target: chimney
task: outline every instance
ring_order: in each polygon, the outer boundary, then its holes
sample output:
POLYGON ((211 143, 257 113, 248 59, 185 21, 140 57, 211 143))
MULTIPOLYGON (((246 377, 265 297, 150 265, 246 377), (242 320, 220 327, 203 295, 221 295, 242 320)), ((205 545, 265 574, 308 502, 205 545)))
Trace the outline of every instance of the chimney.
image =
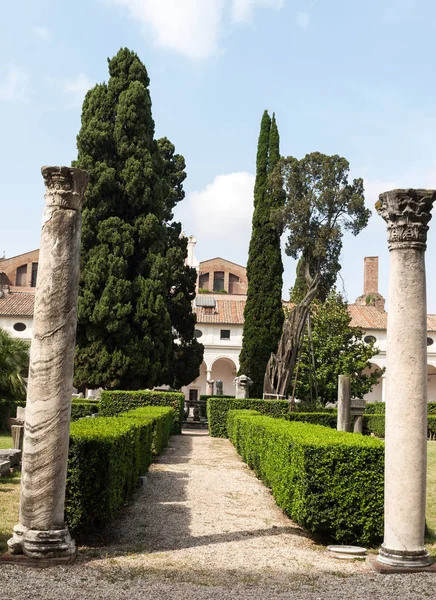
POLYGON ((355 304, 359 306, 370 306, 374 307, 381 312, 384 312, 384 307, 385 301, 378 290, 378 257, 364 257, 364 293, 356 299, 355 304))
POLYGON ((187 252, 188 250, 187 258, 185 262, 188 266, 193 267, 198 269, 199 265, 199 263, 195 255, 195 246, 197 242, 196 238, 192 235, 188 237, 187 252))
POLYGON ((378 294, 378 257, 364 257, 364 295, 371 294, 378 294))

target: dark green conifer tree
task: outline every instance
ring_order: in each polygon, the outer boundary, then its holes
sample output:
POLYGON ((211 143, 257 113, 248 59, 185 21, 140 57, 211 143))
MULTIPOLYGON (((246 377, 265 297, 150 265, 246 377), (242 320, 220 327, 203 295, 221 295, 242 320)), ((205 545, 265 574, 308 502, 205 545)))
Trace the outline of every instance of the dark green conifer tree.
POLYGON ((251 397, 262 397, 265 371, 271 352, 276 352, 278 342, 281 336, 284 317, 282 302, 282 280, 283 268, 280 244, 280 231, 274 218, 274 212, 282 206, 285 198, 279 193, 273 193, 268 177, 280 159, 279 138, 275 117, 270 118, 266 110, 262 118, 258 145, 256 167, 256 179, 254 193, 254 210, 252 224, 252 230, 247 267, 248 286, 246 307, 244 313, 243 345, 240 356, 240 372, 249 376, 254 381, 250 393, 251 397))
MULTIPOLYGON (((78 158, 74 166, 88 170, 90 182, 84 201, 78 324, 75 375, 76 386, 135 389, 161 384, 171 372, 173 338, 169 298, 173 277, 169 256, 172 209, 177 201, 177 177, 165 163, 165 154, 155 139, 147 70, 135 53, 123 48, 109 62, 109 82, 95 86, 87 95, 83 104, 81 129, 77 138, 78 158)), ((177 157, 173 161, 180 186, 183 179, 179 172, 184 170, 183 160, 177 157)))
POLYGON ((187 238, 181 235, 181 224, 172 222, 173 216, 172 210, 177 203, 184 199, 183 181, 186 177, 185 168, 185 162, 183 156, 176 154, 174 145, 165 137, 157 141, 164 168, 163 176, 167 186, 166 195, 167 248, 166 255, 170 270, 170 284, 168 290, 168 308, 171 321, 173 338, 171 359, 164 377, 164 382, 176 388, 186 385, 198 377, 200 366, 203 359, 204 346, 194 337, 196 317, 192 310, 192 301, 194 300, 197 275, 196 269, 186 265, 185 261, 187 254, 187 238))

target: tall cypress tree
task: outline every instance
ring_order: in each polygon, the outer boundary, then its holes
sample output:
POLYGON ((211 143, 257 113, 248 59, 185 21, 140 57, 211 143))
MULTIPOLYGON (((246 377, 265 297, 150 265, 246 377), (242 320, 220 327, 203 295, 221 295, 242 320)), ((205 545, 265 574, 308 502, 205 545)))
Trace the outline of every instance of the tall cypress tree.
POLYGON ((284 197, 279 193, 273 193, 268 177, 280 159, 279 138, 275 117, 270 118, 266 110, 262 118, 257 152, 256 169, 256 178, 254 192, 254 210, 252 222, 252 230, 247 267, 248 286, 247 299, 244 315, 243 343, 240 358, 240 372, 249 376, 254 381, 250 391, 251 397, 262 397, 264 376, 267 363, 271 353, 277 351, 277 345, 281 335, 284 318, 282 302, 282 280, 283 268, 280 245, 280 232, 274 220, 274 212, 283 205, 284 197))
POLYGON ((204 346, 194 337, 196 317, 192 310, 192 302, 195 297, 197 273, 196 269, 184 264, 187 256, 187 238, 181 235, 181 224, 172 222, 174 206, 184 198, 183 182, 186 177, 185 168, 185 162, 183 156, 176 154, 174 145, 165 137, 158 141, 158 147, 164 166, 164 179, 167 186, 166 193, 167 250, 166 255, 169 267, 170 284, 168 290, 168 308, 171 321, 173 338, 171 358, 163 381, 176 388, 188 384, 199 376, 200 365, 203 359, 204 346))
MULTIPOLYGON (((163 150, 155 140, 147 71, 135 53, 123 48, 109 62, 109 82, 95 86, 87 95, 83 104, 81 129, 77 138, 78 156, 75 166, 86 169, 91 176, 84 203, 75 381, 77 386, 134 389, 161 384, 169 374, 174 344, 169 303, 173 267, 168 256, 170 246, 172 209, 178 200, 176 179, 166 163, 163 150)), ((182 161, 177 157, 173 163, 180 168, 182 161)), ((185 178, 178 174, 178 185, 185 178)))

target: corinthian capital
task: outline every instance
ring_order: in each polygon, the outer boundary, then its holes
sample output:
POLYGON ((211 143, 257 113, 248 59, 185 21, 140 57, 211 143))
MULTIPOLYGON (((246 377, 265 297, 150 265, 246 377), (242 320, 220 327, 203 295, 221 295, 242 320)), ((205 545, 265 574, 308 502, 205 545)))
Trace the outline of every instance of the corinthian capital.
POLYGON ((76 210, 80 210, 83 197, 89 178, 86 172, 79 169, 62 166, 45 166, 40 169, 44 179, 46 189, 45 198, 47 206, 57 206, 61 208, 76 210))
POLYGON ((375 206, 377 211, 387 224, 389 250, 400 248, 416 248, 426 250, 428 223, 432 217, 431 212, 436 196, 436 190, 416 189, 396 189, 379 194, 379 199, 375 206))

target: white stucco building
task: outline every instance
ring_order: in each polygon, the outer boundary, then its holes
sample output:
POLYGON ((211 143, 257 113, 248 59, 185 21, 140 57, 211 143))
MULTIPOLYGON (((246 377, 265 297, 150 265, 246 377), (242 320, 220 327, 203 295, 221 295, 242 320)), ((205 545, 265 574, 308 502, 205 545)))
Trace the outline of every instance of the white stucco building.
MULTIPOLYGON (((198 291, 194 304, 194 311, 197 316, 196 335, 203 344, 205 349, 199 377, 183 389, 186 399, 196 400, 202 394, 217 393, 217 382, 222 382, 222 394, 235 395, 233 381, 239 369, 239 356, 242 346, 244 312, 248 282, 245 267, 218 257, 200 263, 195 256, 195 239, 192 235, 188 240, 188 264, 196 268, 198 273, 197 287, 198 291)), ((0 326, 12 335, 30 342, 32 334, 34 299, 39 254, 38 249, 9 259, 0 259, 0 326)), ((384 309, 385 301, 378 291, 378 257, 366 257, 364 264, 364 280, 363 293, 349 308, 352 325, 364 329, 366 338, 373 337, 379 353, 372 359, 372 369, 386 367, 386 329, 388 316, 384 309)), ((427 315, 427 349, 428 401, 436 401, 436 315, 427 315)), ((384 401, 384 389, 385 377, 366 397, 367 402, 384 401)))

